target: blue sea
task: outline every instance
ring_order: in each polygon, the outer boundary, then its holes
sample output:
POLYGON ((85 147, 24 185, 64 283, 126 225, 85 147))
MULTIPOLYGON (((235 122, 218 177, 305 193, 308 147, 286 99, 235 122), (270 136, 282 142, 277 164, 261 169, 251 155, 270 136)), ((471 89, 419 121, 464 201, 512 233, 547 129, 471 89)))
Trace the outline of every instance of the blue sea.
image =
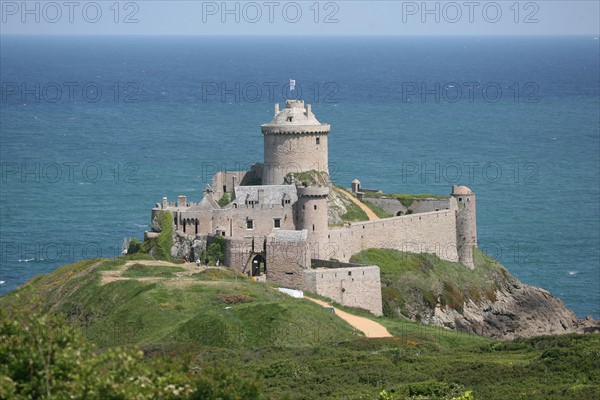
POLYGON ((0 294, 9 292, 35 276, 80 259, 119 254, 123 237, 141 237, 149 227, 150 210, 164 195, 173 200, 180 193, 197 202, 216 170, 245 168, 264 157, 259 125, 273 118, 273 102, 298 97, 312 104, 317 118, 332 125, 330 137, 330 168, 334 182, 347 186, 357 177, 365 187, 391 192, 449 194, 452 184, 465 184, 476 191, 479 247, 497 258, 524 283, 544 287, 579 315, 600 318, 600 58, 599 41, 593 37, 388 37, 370 38, 266 37, 0 37, 1 101, 0 105, 1 221, 0 294), (289 78, 296 80, 296 89, 289 89, 289 78))

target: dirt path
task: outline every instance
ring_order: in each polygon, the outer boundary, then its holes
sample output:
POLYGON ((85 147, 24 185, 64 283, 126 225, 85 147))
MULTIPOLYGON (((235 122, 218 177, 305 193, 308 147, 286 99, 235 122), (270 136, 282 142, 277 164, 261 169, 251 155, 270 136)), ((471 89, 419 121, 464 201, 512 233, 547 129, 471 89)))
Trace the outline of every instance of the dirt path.
POLYGON ((341 188, 338 188, 340 192, 347 196, 347 197, 364 211, 367 215, 370 221, 371 220, 379 220, 379 217, 368 207, 354 196, 345 190, 341 188))
MULTIPOLYGON (((150 282, 161 282, 182 285, 191 283, 214 284, 220 284, 225 283, 220 281, 201 281, 191 278, 191 275, 205 269, 203 265, 202 268, 198 268, 195 263, 189 262, 179 264, 166 261, 152 260, 131 260, 116 270, 101 271, 102 278, 101 285, 104 285, 113 282, 123 280, 134 280, 150 282), (185 271, 175 272, 175 277, 170 277, 166 278, 160 277, 125 277, 121 275, 128 267, 135 264, 138 264, 148 266, 155 266, 176 267, 183 268, 185 271)), ((220 268, 218 267, 209 267, 212 268, 220 268)))
MULTIPOLYGON (((371 338, 393 337, 384 326, 367 318, 356 316, 335 308, 335 314, 350 324, 350 325, 364 333, 366 337, 371 338)), ((323 301, 311 298, 305 296, 304 298, 325 307, 334 307, 323 301)))

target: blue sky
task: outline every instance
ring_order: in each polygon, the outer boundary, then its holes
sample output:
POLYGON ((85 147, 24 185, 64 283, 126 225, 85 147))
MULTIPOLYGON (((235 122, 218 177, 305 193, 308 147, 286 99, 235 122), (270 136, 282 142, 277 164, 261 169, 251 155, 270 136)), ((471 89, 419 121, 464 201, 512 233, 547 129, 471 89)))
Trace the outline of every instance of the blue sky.
POLYGON ((52 34, 97 35, 101 34, 166 35, 294 35, 590 35, 599 36, 600 1, 568 1, 554 0, 532 1, 461 1, 363 1, 359 0, 327 1, 193 1, 142 0, 134 1, 81 1, 77 0, 37 1, 9 1, 1 0, 1 34, 52 34))

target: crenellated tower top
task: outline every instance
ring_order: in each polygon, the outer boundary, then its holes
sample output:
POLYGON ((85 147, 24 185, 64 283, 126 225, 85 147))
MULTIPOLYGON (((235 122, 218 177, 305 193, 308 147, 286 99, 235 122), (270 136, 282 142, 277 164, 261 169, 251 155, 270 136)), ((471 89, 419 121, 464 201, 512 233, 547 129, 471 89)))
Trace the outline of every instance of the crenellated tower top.
POLYGON ((310 104, 305 105, 304 100, 287 100, 284 109, 279 109, 279 103, 275 103, 275 115, 269 123, 261 125, 261 131, 264 137, 264 160, 263 185, 275 185, 282 184, 286 175, 290 173, 296 173, 309 171, 328 172, 328 135, 330 131, 330 125, 319 122, 313 113, 310 104))

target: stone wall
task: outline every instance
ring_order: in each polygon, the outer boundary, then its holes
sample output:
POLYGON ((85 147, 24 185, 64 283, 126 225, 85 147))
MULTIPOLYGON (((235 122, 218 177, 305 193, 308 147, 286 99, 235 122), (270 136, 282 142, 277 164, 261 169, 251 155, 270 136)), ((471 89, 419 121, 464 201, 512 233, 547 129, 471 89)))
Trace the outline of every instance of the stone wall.
POLYGON ((365 266, 353 264, 345 264, 345 267, 331 268, 320 268, 304 270, 304 290, 315 293, 333 300, 338 303, 349 307, 353 307, 365 309, 378 316, 382 315, 382 303, 380 273, 379 267, 375 266, 365 266))
POLYGON ((252 235, 268 235, 274 230, 274 219, 280 219, 280 229, 289 230, 295 230, 293 206, 290 204, 284 206, 278 205, 263 205, 247 206, 242 204, 235 208, 231 208, 213 211, 213 229, 222 228, 228 237, 240 237, 252 235), (252 229, 247 229, 247 221, 252 220, 252 229))
POLYGON ((328 236, 329 242, 324 250, 328 255, 327 259, 333 258, 343 261, 348 261, 352 255, 370 248, 389 248, 411 253, 432 253, 443 259, 450 261, 457 261, 456 217, 453 209, 440 211, 402 216, 373 221, 356 222, 342 228, 330 230, 328 236))
POLYGON ((211 185, 213 189, 216 199, 220 199, 223 195, 225 190, 229 192, 233 190, 234 186, 245 185, 260 184, 258 183, 262 178, 263 166, 259 163, 254 163, 248 171, 222 171, 216 172, 213 176, 211 185))
POLYGON ((284 233, 290 233, 296 238, 290 239, 284 238, 282 234, 277 233, 270 235, 267 239, 267 281, 276 283, 284 287, 289 288, 304 290, 304 278, 303 271, 310 267, 310 254, 307 239, 307 231, 294 232, 281 232, 284 233))
POLYGON ((443 210, 452 208, 450 197, 446 198, 436 199, 437 198, 416 200, 408 207, 405 207, 398 199, 389 197, 365 197, 362 199, 378 206, 392 216, 405 215, 409 210, 413 213, 422 213, 443 210))
POLYGON ((245 274, 250 274, 252 267, 252 259, 255 254, 264 253, 266 236, 256 236, 258 237, 238 238, 226 238, 224 256, 224 265, 245 274))

